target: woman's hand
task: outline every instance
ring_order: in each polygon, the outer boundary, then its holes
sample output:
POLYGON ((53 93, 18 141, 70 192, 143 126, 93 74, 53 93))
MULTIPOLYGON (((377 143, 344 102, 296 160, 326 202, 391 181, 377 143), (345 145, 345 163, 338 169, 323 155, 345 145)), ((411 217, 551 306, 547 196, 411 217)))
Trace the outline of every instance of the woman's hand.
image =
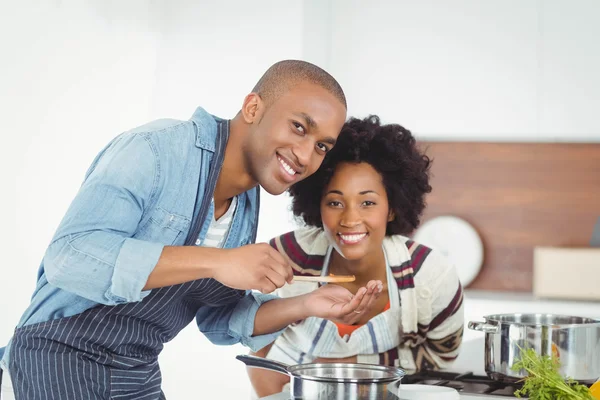
POLYGON ((310 315, 349 325, 357 323, 365 312, 369 310, 374 301, 378 298, 383 288, 382 282, 378 280, 368 281, 366 287, 360 288, 354 296, 347 289, 337 285, 331 284, 327 284, 312 292, 306 295, 305 301, 305 305, 310 315))

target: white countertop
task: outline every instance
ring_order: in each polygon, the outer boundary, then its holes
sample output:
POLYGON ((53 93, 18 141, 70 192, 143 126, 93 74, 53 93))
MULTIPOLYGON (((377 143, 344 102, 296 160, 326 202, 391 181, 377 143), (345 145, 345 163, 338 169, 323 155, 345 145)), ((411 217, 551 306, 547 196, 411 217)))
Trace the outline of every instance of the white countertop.
POLYGON ((561 299, 539 298, 535 297, 531 292, 516 292, 498 291, 469 289, 465 289, 465 297, 476 300, 495 301, 504 301, 545 304, 579 304, 585 307, 589 306, 594 307, 592 306, 600 307, 600 301, 596 301, 588 300, 590 301, 574 300, 561 299))
MULTIPOLYGON (((467 289, 465 293, 465 328, 464 337, 459 356, 449 371, 454 372, 472 372, 478 375, 485 375, 484 364, 484 342, 485 334, 467 329, 468 321, 483 321, 485 315, 511 313, 544 313, 561 314, 595 318, 600 318, 600 302, 588 301, 578 301, 536 298, 532 293, 516 292, 504 292, 486 291, 467 289)), ((460 399, 473 400, 508 399, 504 396, 495 396, 476 394, 461 394, 460 399)), ((289 393, 281 393, 266 397, 260 400, 290 400, 289 393)))
POLYGON ((519 313, 544 313, 559 314, 595 318, 600 318, 600 302, 588 301, 580 301, 549 299, 542 299, 534 297, 532 293, 514 292, 499 292, 474 290, 466 289, 464 303, 465 311, 465 331, 464 340, 468 340, 476 338, 483 337, 482 333, 469 330, 467 327, 468 321, 483 321, 484 316, 492 314, 519 313))
MULTIPOLYGON (((471 400, 480 400, 503 399, 507 399, 510 397, 502 396, 495 396, 475 394, 460 394, 460 399, 471 400)), ((280 393, 276 394, 266 397, 259 399, 261 400, 291 400, 291 396, 287 393, 280 393)))

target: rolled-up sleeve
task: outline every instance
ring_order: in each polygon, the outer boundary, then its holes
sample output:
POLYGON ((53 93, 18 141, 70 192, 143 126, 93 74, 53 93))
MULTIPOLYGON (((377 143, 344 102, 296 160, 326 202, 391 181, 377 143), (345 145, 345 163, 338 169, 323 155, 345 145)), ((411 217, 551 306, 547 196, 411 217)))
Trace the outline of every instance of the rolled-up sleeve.
POLYGON ((212 343, 219 345, 229 345, 240 343, 255 351, 259 350, 274 341, 283 331, 283 330, 263 335, 253 336, 255 316, 260 306, 266 302, 278 298, 276 295, 266 295, 250 291, 237 302, 228 306, 218 307, 203 307, 199 309, 196 315, 196 320, 199 328, 212 343))
POLYGON ((141 134, 127 134, 120 137, 107 147, 95 161, 78 193, 70 206, 45 254, 43 266, 48 282, 60 288, 101 304, 112 305, 142 300, 150 292, 142 290, 150 274, 154 268, 164 248, 163 244, 138 240, 132 237, 137 231, 145 209, 151 201, 157 190, 159 175, 157 155, 147 137, 141 134))

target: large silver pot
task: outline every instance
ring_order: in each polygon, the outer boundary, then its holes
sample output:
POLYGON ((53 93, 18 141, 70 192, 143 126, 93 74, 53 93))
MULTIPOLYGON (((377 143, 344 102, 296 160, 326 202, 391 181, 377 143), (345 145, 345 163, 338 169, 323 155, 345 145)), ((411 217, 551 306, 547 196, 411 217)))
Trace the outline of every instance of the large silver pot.
POLYGON ((366 364, 327 363, 305 364, 290 366, 279 362, 257 357, 239 354, 236 358, 250 367, 257 367, 282 373, 290 376, 290 394, 293 399, 328 400, 386 400, 397 399, 396 393, 399 389, 400 381, 405 374, 403 370, 394 367, 366 364))
POLYGON ((520 358, 520 349, 533 348, 539 355, 557 355, 561 364, 560 372, 563 377, 569 377, 584 383, 594 383, 600 376, 600 320, 580 317, 546 314, 499 314, 484 316, 485 322, 469 322, 468 327, 473 330, 485 332, 485 371, 493 379, 511 381, 517 380, 527 376, 526 370, 513 371, 512 367, 520 358))

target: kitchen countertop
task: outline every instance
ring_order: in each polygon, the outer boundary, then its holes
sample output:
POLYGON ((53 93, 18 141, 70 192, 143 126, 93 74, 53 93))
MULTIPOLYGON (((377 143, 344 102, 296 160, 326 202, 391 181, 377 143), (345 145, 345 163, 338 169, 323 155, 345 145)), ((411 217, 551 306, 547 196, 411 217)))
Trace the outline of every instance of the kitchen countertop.
POLYGON ((517 292, 497 291, 470 289, 464 289, 465 297, 473 300, 496 301, 504 301, 532 303, 538 303, 543 304, 547 303, 558 304, 577 304, 594 307, 600 307, 600 301, 586 300, 588 301, 578 300, 559 299, 547 298, 539 298, 530 292, 517 292))
POLYGON ((483 321, 483 316, 494 314, 519 313, 542 313, 559 314, 595 318, 600 318, 600 302, 596 301, 580 301, 557 299, 536 298, 532 293, 516 292, 496 292, 467 289, 464 294, 465 332, 464 341, 483 336, 480 332, 471 331, 467 327, 469 321, 483 321))
MULTIPOLYGON (((508 399, 511 397, 503 397, 486 395, 476 394, 460 394, 460 399, 471 400, 480 400, 503 399, 508 399)), ((286 393, 280 393, 276 394, 266 397, 259 399, 261 400, 291 400, 290 394, 286 393)))
MULTIPOLYGON (((472 372, 477 375, 485 375, 484 364, 484 340, 485 336, 483 333, 470 330, 466 327, 469 321, 483 321, 484 316, 492 314, 517 313, 547 313, 573 315, 594 318, 600 318, 600 301, 588 301, 536 298, 532 293, 522 292, 511 292, 487 291, 468 289, 465 292, 465 333, 459 356, 451 368, 451 372, 472 372)), ((467 400, 485 400, 498 399, 507 397, 492 396, 479 394, 461 394, 459 398, 467 400)), ((289 393, 280 393, 260 399, 262 400, 290 400, 289 393)))

